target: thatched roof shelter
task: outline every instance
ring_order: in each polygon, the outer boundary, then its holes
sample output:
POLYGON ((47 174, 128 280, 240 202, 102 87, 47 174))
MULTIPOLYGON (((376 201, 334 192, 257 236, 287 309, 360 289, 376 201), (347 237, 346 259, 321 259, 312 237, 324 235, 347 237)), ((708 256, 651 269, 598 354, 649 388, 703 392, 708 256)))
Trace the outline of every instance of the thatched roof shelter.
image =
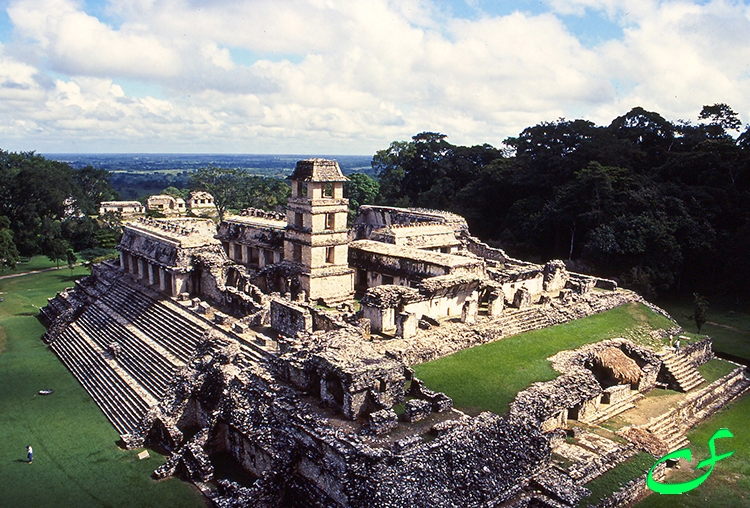
POLYGON ((630 358, 618 348, 611 347, 606 349, 599 351, 594 354, 594 363, 613 378, 623 384, 638 384, 642 373, 636 362, 630 358))

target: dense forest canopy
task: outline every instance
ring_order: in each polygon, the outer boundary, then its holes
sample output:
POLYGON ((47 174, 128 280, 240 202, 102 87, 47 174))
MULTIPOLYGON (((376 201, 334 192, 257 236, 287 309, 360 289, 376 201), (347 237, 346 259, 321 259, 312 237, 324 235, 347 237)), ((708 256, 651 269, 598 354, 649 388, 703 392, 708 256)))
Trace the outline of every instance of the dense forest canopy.
POLYGON ((508 138, 501 149, 486 145, 468 147, 452 145, 444 134, 423 131, 408 141, 396 141, 374 155, 373 164, 381 184, 378 203, 446 209, 465 216, 473 233, 516 256, 540 261, 553 258, 567 259, 573 268, 619 279, 622 284, 652 294, 669 290, 685 292, 697 291, 748 294, 750 271, 746 257, 750 244, 750 127, 735 139, 742 125, 737 115, 726 103, 703 107, 695 124, 687 121, 669 122, 657 113, 637 107, 603 127, 584 120, 545 122, 525 129, 516 137, 508 138))
MULTIPOLYGON (((614 278, 649 295, 664 291, 718 293, 747 296, 750 286, 750 264, 746 263, 750 244, 750 127, 743 130, 739 116, 726 104, 713 104, 700 110, 696 121, 668 121, 659 114, 637 107, 603 127, 586 120, 559 120, 528 127, 498 148, 489 145, 463 146, 451 144, 445 134, 424 131, 408 141, 395 141, 375 154, 371 163, 377 179, 360 172, 350 174, 345 190, 353 212, 359 205, 376 203, 396 206, 436 208, 452 211, 465 216, 473 233, 517 257, 539 261, 555 258, 565 259, 573 269, 614 278)), ((11 153, 0 150, 0 268, 14 265, 19 257, 40 253, 65 261, 67 251, 111 248, 118 240, 119 216, 95 217, 99 201, 115 198, 108 171, 87 166, 80 169, 30 153, 11 153)), ((219 215, 249 206, 271 209, 284 205, 290 189, 284 180, 255 176, 244 170, 210 166, 189 172, 189 189, 167 188, 167 192, 185 197, 191 189, 207 190, 216 197, 219 215)))

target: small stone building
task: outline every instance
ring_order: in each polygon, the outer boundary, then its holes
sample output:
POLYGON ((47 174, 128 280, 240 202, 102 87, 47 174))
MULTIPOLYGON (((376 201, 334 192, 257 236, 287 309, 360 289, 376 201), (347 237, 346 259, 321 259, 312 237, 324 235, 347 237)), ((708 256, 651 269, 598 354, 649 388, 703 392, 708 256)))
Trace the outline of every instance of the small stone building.
POLYGON ((181 215, 186 212, 186 203, 182 198, 178 198, 168 195, 154 195, 147 198, 146 211, 156 211, 168 216, 181 215))
POLYGON ((188 208, 194 211, 199 211, 202 209, 211 209, 215 208, 214 197, 210 193, 203 191, 193 191, 188 199, 187 204, 188 208))
POLYGON ((131 216, 145 213, 145 207, 139 201, 104 201, 100 203, 99 214, 100 215, 107 213, 119 213, 123 216, 131 216))

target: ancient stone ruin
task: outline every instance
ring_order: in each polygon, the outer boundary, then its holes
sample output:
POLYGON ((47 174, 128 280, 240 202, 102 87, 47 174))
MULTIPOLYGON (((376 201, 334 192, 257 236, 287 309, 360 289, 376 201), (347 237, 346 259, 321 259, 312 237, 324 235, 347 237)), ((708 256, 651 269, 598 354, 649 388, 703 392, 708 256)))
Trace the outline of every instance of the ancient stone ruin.
MULTIPOLYGON (((50 327, 43 338, 73 373, 121 435, 124 447, 152 446, 169 454, 168 461, 153 474, 159 478, 175 475, 200 485, 216 481, 212 501, 217 507, 280 506, 359 507, 454 506, 573 507, 589 492, 582 485, 643 449, 658 453, 680 445, 687 429, 750 387, 743 368, 704 388, 696 367, 712 357, 709 340, 678 357, 619 338, 556 354, 550 361, 561 376, 521 391, 504 417, 488 412, 471 417, 454 408, 451 399, 417 380, 411 366, 507 336, 572 320, 643 299, 607 280, 569 272, 560 260, 539 265, 516 260, 472 237, 463 218, 442 211, 363 206, 350 230, 342 184, 347 180, 333 160, 300 160, 291 178, 292 194, 285 214, 250 209, 217 225, 206 219, 140 219, 125 224, 119 260, 94 266, 92 275, 51 299, 41 314, 50 327), (575 446, 564 439, 577 423, 593 425, 623 411, 659 385, 690 393, 690 398, 657 421, 623 430, 627 445, 579 429, 575 446), (225 453, 253 480, 244 485, 216 478, 212 458, 225 453), (552 460, 552 451, 571 460, 564 468, 552 460)), ((617 500, 638 496, 634 486, 617 500)))

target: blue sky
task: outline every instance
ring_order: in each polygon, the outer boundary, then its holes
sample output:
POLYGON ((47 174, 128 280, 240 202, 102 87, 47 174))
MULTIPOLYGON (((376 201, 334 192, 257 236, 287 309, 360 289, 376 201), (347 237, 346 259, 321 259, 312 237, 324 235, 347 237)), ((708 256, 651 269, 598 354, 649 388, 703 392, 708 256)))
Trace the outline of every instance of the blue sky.
POLYGON ((0 5, 0 149, 46 152, 176 152, 368 154, 423 130, 444 132, 454 144, 498 144, 529 126, 562 118, 585 118, 601 125, 639 105, 671 119, 695 119, 703 104, 726 102, 747 122, 750 117, 750 8, 746 1, 573 0, 501 1, 479 0, 64 0, 1 0, 0 5))

